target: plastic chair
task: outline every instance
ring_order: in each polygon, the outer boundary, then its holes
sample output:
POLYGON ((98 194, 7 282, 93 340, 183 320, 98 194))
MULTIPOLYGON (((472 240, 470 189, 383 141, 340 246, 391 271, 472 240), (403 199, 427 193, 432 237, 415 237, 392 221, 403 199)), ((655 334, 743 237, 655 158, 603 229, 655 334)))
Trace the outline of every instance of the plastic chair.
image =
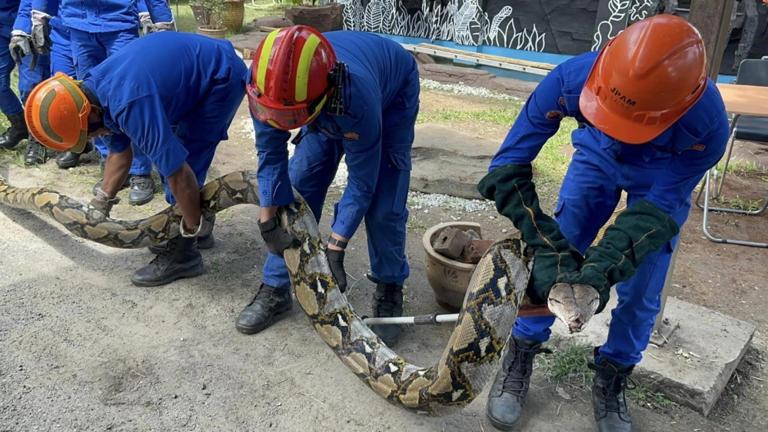
MULTIPOLYGON (((711 177, 717 178, 719 170, 715 167, 708 171, 696 199, 697 206, 703 209, 703 232, 708 239, 714 242, 732 244, 755 247, 768 248, 768 243, 715 237, 708 230, 708 217, 709 211, 714 211, 750 215, 758 215, 764 212, 768 207, 768 195, 765 199, 765 202, 761 208, 756 210, 746 210, 728 207, 710 207, 710 192, 713 198, 718 197, 721 193, 729 164, 731 159, 734 143, 736 139, 758 142, 768 144, 768 117, 734 115, 731 121, 731 136, 729 141, 721 177, 714 191, 710 189, 711 177), (703 193, 704 201, 703 205, 698 201, 703 193)), ((761 59, 748 59, 741 62, 737 73, 736 84, 759 86, 768 86, 768 56, 761 59)))

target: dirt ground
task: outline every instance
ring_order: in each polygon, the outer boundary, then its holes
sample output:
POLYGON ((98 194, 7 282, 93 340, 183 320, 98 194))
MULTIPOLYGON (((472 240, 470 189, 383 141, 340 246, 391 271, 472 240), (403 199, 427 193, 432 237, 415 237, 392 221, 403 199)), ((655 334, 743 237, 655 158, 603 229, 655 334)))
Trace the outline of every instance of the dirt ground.
MULTIPOLYGON (((216 227, 217 247, 203 252, 207 274, 159 288, 136 288, 129 283, 130 273, 151 259, 150 252, 114 250, 77 239, 37 214, 0 207, 0 431, 150 430, 165 431, 324 431, 494 431, 484 416, 485 396, 454 416, 435 418, 414 415, 387 404, 354 377, 318 338, 299 309, 258 336, 243 336, 234 329, 234 321, 257 287, 266 251, 254 223, 255 207, 240 207, 221 213, 216 227)), ((761 431, 768 423, 768 371, 763 365, 768 349, 768 297, 766 286, 768 250, 713 244, 702 237, 700 210, 694 209, 683 232, 672 295, 757 324, 758 329, 751 349, 723 399, 708 418, 682 407, 648 408, 631 401, 637 431, 761 431)), ((410 213, 408 245, 411 273, 406 292, 406 312, 416 314, 440 311, 425 278, 421 234, 435 223, 460 219, 481 222, 485 237, 494 238, 511 233, 511 224, 499 218, 489 204, 415 194, 409 199, 410 213)), ((559 391, 540 373, 535 373, 529 400, 519 431, 594 431, 589 393, 580 387, 559 391)), ((85 200, 99 170, 92 164, 61 173, 52 162, 41 168, 25 169, 12 162, 7 164, 11 183, 18 186, 47 185, 85 200)), ((230 130, 230 140, 220 145, 210 176, 256 167, 247 111, 243 105, 230 130)), ((450 326, 408 328, 395 350, 419 365, 435 363, 451 330, 450 326)), ((346 270, 356 278, 348 296, 360 314, 369 314, 373 285, 362 277, 368 269, 365 233, 362 227, 351 243, 346 270)), ((768 217, 714 216, 713 231, 768 240, 768 217)), ((767 185, 763 174, 730 181, 740 195, 765 193, 767 185)), ((143 217, 163 207, 161 194, 146 208, 118 207, 113 215, 128 218, 143 217)), ((444 94, 426 96, 427 103, 472 104, 474 99, 444 94)), ((766 162, 766 154, 751 146, 741 157, 766 162)), ((325 216, 342 189, 332 188, 325 216)), ((555 199, 549 195, 542 200, 550 209, 555 199)), ((490 131, 500 142, 505 130, 490 131)), ((328 218, 324 217, 322 228, 328 232, 328 218)))

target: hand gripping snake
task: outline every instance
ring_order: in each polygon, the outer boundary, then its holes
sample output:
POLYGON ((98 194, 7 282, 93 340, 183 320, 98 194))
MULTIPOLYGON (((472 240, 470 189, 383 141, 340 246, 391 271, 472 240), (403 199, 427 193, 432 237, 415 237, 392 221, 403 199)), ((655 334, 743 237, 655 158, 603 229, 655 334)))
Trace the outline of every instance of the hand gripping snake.
MULTIPOLYGON (((413 365, 386 346, 363 322, 338 288, 327 263, 324 244, 314 217, 303 199, 296 193, 296 203, 280 211, 282 223, 301 240, 301 246, 284 251, 284 256, 297 300, 318 334, 348 368, 380 396, 401 407, 422 413, 438 414, 468 405, 483 389, 487 382, 494 374, 519 308, 523 302, 532 263, 521 241, 513 239, 498 240, 482 257, 472 277, 457 324, 437 364, 428 368, 413 365)), ((135 221, 126 221, 110 219, 76 200, 46 188, 14 188, 0 178, 0 203, 13 207, 44 212, 79 237, 117 248, 139 248, 168 239, 178 234, 181 215, 177 208, 170 207, 150 217, 135 221)), ((238 204, 259 204, 256 174, 253 170, 229 173, 206 184, 201 191, 203 213, 217 212, 238 204)), ((565 298, 556 306, 564 311, 552 310, 559 316, 574 316, 585 322, 592 316, 582 299, 565 298)))

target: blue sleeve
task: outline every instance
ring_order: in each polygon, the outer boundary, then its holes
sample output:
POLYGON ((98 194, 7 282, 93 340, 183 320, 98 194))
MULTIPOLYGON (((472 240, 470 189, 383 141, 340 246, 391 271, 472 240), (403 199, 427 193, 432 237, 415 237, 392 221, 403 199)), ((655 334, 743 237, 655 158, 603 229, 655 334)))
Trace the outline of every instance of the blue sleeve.
POLYGON ((506 137, 501 147, 490 163, 489 172, 504 165, 515 164, 527 164, 532 162, 548 139, 552 137, 559 129, 561 118, 567 115, 566 108, 560 104, 563 91, 563 82, 561 68, 556 68, 541 81, 522 108, 515 122, 506 137))
POLYGON ((173 16, 170 8, 166 0, 146 0, 146 8, 149 13, 153 23, 168 23, 173 21, 173 16))
POLYGON ((131 143, 129 138, 125 134, 121 133, 116 133, 112 135, 111 134, 110 139, 106 140, 107 141, 110 152, 118 153, 122 153, 130 147, 131 143))
POLYGON ((58 6, 59 0, 31 0, 31 5, 30 9, 39 11, 44 12, 49 15, 53 16, 57 15, 58 10, 58 6))
POLYGON ((137 9, 139 13, 141 13, 148 12, 147 4, 146 4, 145 0, 138 0, 137 5, 137 9))
POLYGON ((673 158, 664 176, 654 183, 646 198, 664 212, 671 216, 683 207, 688 205, 692 192, 707 171, 715 165, 723 156, 729 136, 729 127, 727 119, 724 114, 713 130, 702 142, 703 150, 690 149, 677 154, 673 158))
POLYGON ((289 132, 274 128, 252 116, 256 139, 256 146, 258 158, 257 178, 259 186, 260 200, 261 207, 281 206, 293 203, 293 194, 288 171, 288 156, 287 143, 290 138, 289 132))
MULTIPOLYGON (((149 156, 159 173, 165 177, 171 176, 182 167, 188 156, 187 150, 173 132, 170 123, 167 118, 163 104, 158 95, 149 95, 131 101, 123 108, 113 115, 114 120, 127 139, 149 156)), ((118 147, 123 140, 118 137, 118 144, 112 143, 115 152, 118 147)))
POLYGON ((356 134, 355 139, 343 139, 343 145, 348 173, 347 185, 337 206, 335 218, 332 228, 334 232, 346 238, 351 238, 366 214, 371 203, 377 184, 382 153, 382 125, 381 96, 370 94, 363 98, 359 92, 355 92, 356 100, 368 102, 353 111, 362 114, 359 119, 354 122, 350 129, 356 134))
POLYGON ((32 27, 31 18, 32 0, 21 0, 16 18, 13 25, 13 30, 18 30, 22 31, 27 34, 31 34, 31 25, 32 27))

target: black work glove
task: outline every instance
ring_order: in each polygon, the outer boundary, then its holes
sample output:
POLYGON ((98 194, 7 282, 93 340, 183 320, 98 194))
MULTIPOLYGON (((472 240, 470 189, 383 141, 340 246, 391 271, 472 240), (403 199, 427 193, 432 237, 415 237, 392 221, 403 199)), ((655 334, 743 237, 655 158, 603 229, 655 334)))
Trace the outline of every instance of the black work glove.
POLYGON ((17 65, 20 65, 23 57, 30 55, 32 56, 32 60, 30 64, 30 69, 34 69, 37 63, 37 54, 32 45, 32 41, 31 36, 21 31, 13 30, 9 45, 9 49, 11 57, 17 65))
POLYGON ((541 210, 532 177, 532 168, 530 164, 512 164, 495 169, 483 178, 478 185, 478 190, 484 197, 495 201, 497 210, 512 221, 515 227, 520 231, 522 239, 534 252, 534 264, 531 281, 527 293, 532 302, 536 304, 546 303, 551 289, 560 274, 577 271, 582 258, 579 252, 573 248, 561 232, 556 221, 541 210))
POLYGON ((276 255, 282 256, 285 249, 293 247, 298 247, 301 243, 294 235, 280 225, 278 216, 274 216, 273 218, 263 223, 260 220, 258 224, 262 236, 269 250, 276 255))
POLYGON ((345 273, 344 263, 345 251, 341 250, 342 251, 337 250, 327 249, 326 254, 331 271, 336 281, 341 292, 345 292, 347 287, 346 272, 345 273))
POLYGON ((609 298, 610 286, 626 280, 633 276, 644 259, 649 255, 657 251, 679 233, 679 226, 672 218, 649 201, 640 200, 630 208, 622 212, 606 230, 603 237, 598 244, 589 248, 585 255, 585 259, 579 271, 558 275, 558 282, 589 285, 595 288, 600 295, 600 305, 597 310, 598 313, 603 310, 609 298))
POLYGON ((31 29, 31 37, 34 49, 36 50, 38 54, 46 54, 50 53, 51 46, 49 16, 43 12, 32 10, 31 15, 32 26, 31 29))

